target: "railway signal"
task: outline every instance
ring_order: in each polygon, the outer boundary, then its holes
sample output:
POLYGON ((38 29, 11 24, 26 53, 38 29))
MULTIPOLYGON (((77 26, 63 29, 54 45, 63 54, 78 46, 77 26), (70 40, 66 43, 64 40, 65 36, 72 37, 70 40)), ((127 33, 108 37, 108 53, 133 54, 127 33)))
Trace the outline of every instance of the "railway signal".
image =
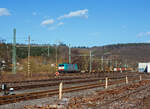
POLYGON ((14 95, 14 88, 10 88, 9 90, 9 94, 12 95, 14 95))
POLYGON ((59 72, 56 72, 55 75, 58 76, 59 76, 59 72))
POLYGON ((2 84, 1 89, 2 87, 2 91, 5 93, 2 94, 7 95, 6 91, 7 87, 7 85, 6 84, 2 84))

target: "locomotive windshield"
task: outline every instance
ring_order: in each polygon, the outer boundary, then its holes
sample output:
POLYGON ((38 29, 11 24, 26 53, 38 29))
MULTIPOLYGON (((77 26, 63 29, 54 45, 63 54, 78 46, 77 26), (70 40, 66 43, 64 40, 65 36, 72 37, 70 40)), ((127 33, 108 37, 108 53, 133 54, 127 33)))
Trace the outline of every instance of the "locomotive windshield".
POLYGON ((59 65, 61 67, 65 65, 59 65))

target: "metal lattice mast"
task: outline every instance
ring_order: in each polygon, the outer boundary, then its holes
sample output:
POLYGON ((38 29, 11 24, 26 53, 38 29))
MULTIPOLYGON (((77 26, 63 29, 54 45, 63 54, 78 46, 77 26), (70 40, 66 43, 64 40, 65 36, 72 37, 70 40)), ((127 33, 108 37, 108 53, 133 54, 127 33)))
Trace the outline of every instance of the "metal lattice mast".
POLYGON ((103 66, 104 68, 103 61, 103 56, 101 56, 101 68, 102 72, 104 69, 103 66))
POLYGON ((90 73, 92 70, 92 58, 91 49, 90 52, 90 73))
POLYGON ((71 64, 71 52, 70 43, 69 46, 69 64, 71 64))
POLYGON ((50 48, 48 44, 48 58, 49 56, 49 48, 50 48))
POLYGON ((57 59, 57 43, 56 45, 56 58, 55 56, 56 60, 56 73, 58 69, 57 66, 57 62, 58 64, 57 59))
POLYGON ((30 36, 28 36, 28 76, 33 76, 31 75, 30 74, 30 36))
POLYGON ((13 54, 12 59, 12 64, 13 64, 12 68, 13 66, 12 70, 13 74, 16 74, 16 29, 14 29, 13 32, 14 32, 13 41, 13 49, 12 54, 13 52, 12 56, 13 54))

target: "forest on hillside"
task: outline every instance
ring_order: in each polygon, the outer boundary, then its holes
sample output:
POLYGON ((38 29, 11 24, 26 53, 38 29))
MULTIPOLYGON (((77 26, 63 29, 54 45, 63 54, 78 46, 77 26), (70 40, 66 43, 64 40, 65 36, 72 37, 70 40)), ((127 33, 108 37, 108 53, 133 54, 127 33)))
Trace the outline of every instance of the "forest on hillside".
MULTIPOLYGON (((89 70, 90 56, 89 51, 92 51, 92 66, 93 70, 97 70, 108 69, 115 67, 131 67, 136 68, 138 62, 149 62, 150 60, 150 53, 149 48, 150 50, 150 44, 146 43, 131 43, 127 44, 118 44, 102 46, 96 46, 91 48, 85 47, 71 47, 71 62, 74 63, 78 64, 80 70, 89 70)), ((69 47, 62 43, 58 45, 45 45, 31 44, 30 47, 30 56, 31 68, 32 72, 53 72, 55 71, 56 63, 56 51, 57 53, 57 59, 58 63, 56 64, 63 63, 68 63, 69 59, 69 47)), ((27 66, 29 49, 28 45, 22 44, 17 44, 16 47, 17 72, 27 72, 27 66)), ((6 44, 5 42, 1 42, 0 45, 0 61, 5 61, 5 67, 3 70, 7 71, 11 71, 12 67, 12 52, 13 48, 12 44, 6 44)))

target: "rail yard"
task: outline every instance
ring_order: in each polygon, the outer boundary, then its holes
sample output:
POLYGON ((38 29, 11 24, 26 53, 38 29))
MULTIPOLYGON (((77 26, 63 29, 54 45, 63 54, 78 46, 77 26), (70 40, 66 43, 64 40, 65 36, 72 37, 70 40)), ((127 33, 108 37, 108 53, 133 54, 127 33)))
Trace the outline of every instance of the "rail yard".
POLYGON ((150 13, 150 0, 1 0, 0 5, 0 109, 150 109, 150 28, 150 13))
MULTIPOLYGON (((137 62, 132 60, 133 57, 127 60, 127 57, 119 56, 112 52, 105 52, 105 48, 101 48, 103 53, 96 54, 100 52, 91 48, 78 49, 80 48, 71 48, 63 45, 55 46, 51 46, 51 57, 49 56, 50 50, 50 45, 42 45, 43 46, 35 45, 18 45, 18 55, 16 49, 17 47, 15 41, 12 46, 7 44, 7 48, 12 48, 13 50, 12 61, 10 61, 10 56, 4 55, 4 60, 0 61, 0 87, 0 109, 65 109, 149 109, 150 102, 147 101, 150 99, 150 66, 149 62, 137 62), (46 49, 46 56, 43 55, 43 50, 48 46, 48 52, 46 49), (65 51, 70 51, 67 55, 62 54, 65 52, 59 52, 63 49, 65 51), (28 55, 23 54, 22 51, 26 49, 28 49, 28 55), (36 50, 31 55, 30 52, 31 48, 36 50), (35 56, 38 54, 37 51, 41 52, 40 56, 35 56), (38 46, 38 50, 34 49, 38 46)), ((2 42, 3 48, 5 48, 6 44, 2 42)), ((16 30, 14 28, 14 41, 15 39, 15 34, 16 30)))
MULTIPOLYGON (((79 108, 80 109, 95 108, 99 108, 103 109, 112 107, 110 108, 114 109, 119 108, 142 108, 147 109, 146 107, 150 104, 145 99, 149 99, 150 93, 149 94, 150 79, 150 75, 148 74, 139 73, 135 72, 124 73, 118 72, 114 72, 116 73, 90 73, 92 74, 77 73, 76 75, 72 74, 66 74, 61 75, 58 77, 54 77, 47 79, 37 80, 15 81, 11 81, 13 82, 6 81, 0 84, 6 83, 8 87, 8 89, 12 87, 14 88, 14 93, 13 95, 7 94, 9 95, 3 95, 3 90, 1 90, 0 103, 0 108, 3 109, 10 109, 13 107, 17 109, 23 108, 26 109, 66 109, 66 108, 73 109, 79 108), (59 99, 60 94, 59 89, 59 84, 63 83, 62 93, 62 97, 63 98, 59 99)), ((6 91, 9 92, 9 90, 6 91)))

